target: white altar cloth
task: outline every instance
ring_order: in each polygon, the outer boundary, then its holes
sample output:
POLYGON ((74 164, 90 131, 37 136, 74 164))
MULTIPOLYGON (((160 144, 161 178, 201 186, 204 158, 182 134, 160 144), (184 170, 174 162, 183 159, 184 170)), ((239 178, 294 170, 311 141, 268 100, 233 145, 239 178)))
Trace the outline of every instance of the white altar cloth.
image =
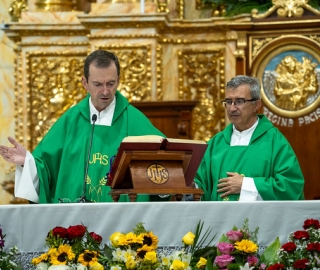
POLYGON ((151 231, 159 237, 159 246, 180 246, 182 237, 189 231, 193 231, 199 220, 204 221, 204 230, 212 227, 212 234, 217 234, 215 239, 217 242, 221 235, 232 229, 233 226, 241 227, 245 219, 248 218, 251 231, 259 226, 258 241, 259 246, 268 246, 278 235, 282 243, 286 242, 287 237, 290 232, 301 230, 304 220, 309 218, 320 219, 320 201, 284 201, 270 202, 265 201, 261 202, 160 202, 138 203, 109 203, 65 204, 21 205, 0 205, 0 223, 4 234, 6 234, 5 249, 16 245, 20 252, 40 252, 48 250, 44 246, 47 233, 56 226, 68 227, 74 225, 83 224, 88 227, 89 232, 93 231, 103 237, 103 243, 109 243, 109 236, 116 231, 123 232, 130 232, 137 222, 143 222, 146 229, 151 231))

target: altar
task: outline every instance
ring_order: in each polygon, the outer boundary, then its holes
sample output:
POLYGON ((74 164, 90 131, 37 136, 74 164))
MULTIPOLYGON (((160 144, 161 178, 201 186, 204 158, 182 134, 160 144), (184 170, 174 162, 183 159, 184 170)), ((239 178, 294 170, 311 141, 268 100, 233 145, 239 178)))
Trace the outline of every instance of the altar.
POLYGON ((146 229, 152 231, 159 239, 159 246, 181 246, 183 236, 190 231, 194 230, 199 221, 204 222, 204 230, 210 227, 213 235, 216 234, 214 242, 218 241, 221 235, 232 229, 234 225, 241 228, 245 219, 249 218, 249 226, 252 231, 259 226, 258 239, 259 246, 267 246, 279 235, 281 243, 285 243, 289 233, 298 230, 302 230, 303 222, 307 219, 320 219, 320 201, 287 201, 239 202, 182 202, 117 203, 69 204, 21 205, 6 205, 0 207, 0 222, 3 234, 6 234, 5 243, 5 250, 15 245, 21 253, 46 251, 45 241, 48 231, 57 226, 67 227, 82 224, 87 226, 89 232, 93 231, 103 237, 102 243, 109 243, 109 237, 115 232, 129 233, 138 222, 143 222, 146 229))

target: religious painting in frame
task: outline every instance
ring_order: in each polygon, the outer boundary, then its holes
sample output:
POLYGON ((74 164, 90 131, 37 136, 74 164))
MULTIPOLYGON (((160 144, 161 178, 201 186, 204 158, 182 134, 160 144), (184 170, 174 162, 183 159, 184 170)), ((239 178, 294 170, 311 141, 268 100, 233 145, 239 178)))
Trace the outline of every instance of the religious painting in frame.
POLYGON ((262 99, 266 107, 273 111, 277 115, 287 118, 297 118, 314 112, 320 119, 320 109, 318 109, 320 102, 320 65, 319 44, 307 38, 303 38, 293 39, 285 38, 277 40, 274 45, 270 44, 256 60, 256 64, 253 69, 252 75, 258 77, 261 81, 262 99))

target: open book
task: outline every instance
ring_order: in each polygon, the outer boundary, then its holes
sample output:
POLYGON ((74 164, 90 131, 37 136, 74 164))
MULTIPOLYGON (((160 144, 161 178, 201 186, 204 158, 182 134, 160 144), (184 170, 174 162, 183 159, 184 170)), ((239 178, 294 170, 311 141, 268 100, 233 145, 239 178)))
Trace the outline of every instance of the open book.
POLYGON ((111 168, 109 173, 107 185, 114 187, 114 182, 115 178, 119 175, 118 170, 123 170, 122 166, 124 165, 123 156, 123 152, 142 151, 151 151, 160 153, 164 151, 167 151, 188 153, 188 158, 184 162, 184 173, 185 181, 187 186, 191 186, 196 173, 202 159, 206 150, 207 146, 206 142, 201 140, 180 139, 174 138, 165 138, 161 136, 155 135, 145 135, 143 136, 129 136, 124 138, 119 148, 116 156, 114 160, 110 166, 111 168))

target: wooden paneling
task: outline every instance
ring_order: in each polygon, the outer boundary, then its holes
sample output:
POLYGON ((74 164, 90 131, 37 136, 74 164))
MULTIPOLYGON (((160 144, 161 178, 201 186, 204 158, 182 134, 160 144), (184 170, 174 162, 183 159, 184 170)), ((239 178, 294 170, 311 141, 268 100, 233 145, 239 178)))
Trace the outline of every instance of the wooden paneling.
POLYGON ((132 102, 131 104, 137 108, 145 114, 156 127, 168 137, 171 138, 192 139, 192 111, 198 101, 162 101, 160 102, 132 102))

